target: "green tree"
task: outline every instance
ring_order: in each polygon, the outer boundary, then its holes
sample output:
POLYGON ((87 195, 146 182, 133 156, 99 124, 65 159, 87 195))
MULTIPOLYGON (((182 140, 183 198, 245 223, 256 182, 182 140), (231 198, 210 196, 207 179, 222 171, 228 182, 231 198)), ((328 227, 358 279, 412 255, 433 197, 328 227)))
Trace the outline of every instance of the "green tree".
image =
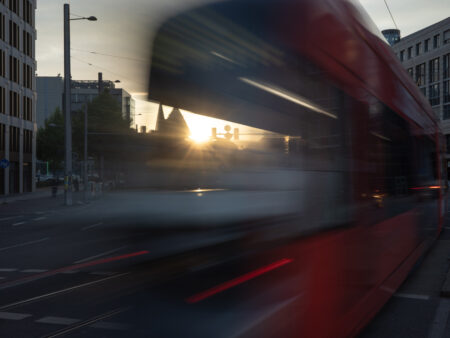
MULTIPOLYGON (((88 147, 90 155, 99 155, 103 153, 105 149, 105 142, 107 143, 111 135, 125 135, 131 132, 130 125, 130 121, 122 116, 122 110, 117 100, 107 91, 105 91, 93 99, 88 105, 88 147)), ((83 154, 84 140, 84 111, 82 110, 77 112, 73 113, 73 148, 79 155, 83 154)))
POLYGON ((44 127, 39 128, 37 135, 37 155, 38 159, 49 162, 49 167, 52 172, 56 172, 62 170, 63 166, 64 150, 64 117, 59 108, 58 108, 46 119, 44 127))

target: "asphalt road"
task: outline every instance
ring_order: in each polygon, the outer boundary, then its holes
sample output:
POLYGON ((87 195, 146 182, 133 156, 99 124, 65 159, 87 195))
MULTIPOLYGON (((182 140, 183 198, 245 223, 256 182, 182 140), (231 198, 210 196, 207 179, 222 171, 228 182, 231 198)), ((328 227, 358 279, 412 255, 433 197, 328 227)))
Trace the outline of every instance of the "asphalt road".
MULTIPOLYGON (((290 326, 295 319, 295 304, 303 295, 290 292, 297 289, 302 277, 292 272, 293 264, 281 255, 244 250, 242 231, 232 231, 219 228, 205 229, 187 228, 166 229, 157 227, 147 228, 138 220, 112 216, 100 199, 87 205, 79 204, 69 208, 61 206, 61 198, 22 201, 0 206, 0 337, 7 337, 231 337, 245 336, 257 327, 263 326, 262 336, 279 337, 279 328, 290 326), (280 325, 265 327, 264 322, 269 318, 280 325), (258 283, 244 283, 257 275, 258 283), (221 292, 232 288, 231 292, 221 292)), ((363 333, 361 337, 449 337, 450 328, 447 322, 450 303, 439 296, 440 285, 449 265, 447 259, 450 253, 450 229, 445 229, 443 235, 408 280, 363 333)))

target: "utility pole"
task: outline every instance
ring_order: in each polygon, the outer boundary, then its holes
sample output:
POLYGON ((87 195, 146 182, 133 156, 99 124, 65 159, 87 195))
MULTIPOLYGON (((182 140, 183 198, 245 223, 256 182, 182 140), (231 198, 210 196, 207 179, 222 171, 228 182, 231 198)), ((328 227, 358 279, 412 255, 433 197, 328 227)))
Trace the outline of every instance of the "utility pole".
POLYGON ((88 107, 87 102, 84 107, 84 166, 83 171, 84 193, 84 202, 87 203, 88 201, 88 188, 89 190, 88 183, 88 107))
POLYGON ((65 130, 65 153, 64 184, 64 201, 66 206, 72 205, 72 134, 71 111, 71 81, 70 48, 70 11, 69 4, 64 4, 64 99, 64 108, 65 130))

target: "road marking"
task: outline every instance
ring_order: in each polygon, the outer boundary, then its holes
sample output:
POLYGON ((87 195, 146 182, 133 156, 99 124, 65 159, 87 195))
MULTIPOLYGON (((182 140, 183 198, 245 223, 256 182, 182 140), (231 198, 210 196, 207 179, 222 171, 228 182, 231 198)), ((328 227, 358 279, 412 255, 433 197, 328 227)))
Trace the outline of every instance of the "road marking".
POLYGON ((106 313, 85 321, 75 324, 70 327, 62 329, 49 335, 45 336, 47 338, 51 338, 61 336, 86 326, 89 326, 104 319, 108 318, 125 311, 129 309, 130 308, 121 308, 106 313))
POLYGON ((46 269, 24 269, 26 270, 22 270, 19 272, 26 273, 39 273, 49 271, 46 269))
POLYGON ((37 320, 34 322, 41 323, 51 324, 64 325, 71 325, 81 321, 79 319, 63 317, 58 317, 48 316, 37 320))
POLYGON ((19 269, 9 268, 2 268, 1 270, 0 268, 0 272, 11 272, 16 271, 19 269))
POLYGON ((150 253, 146 249, 141 251, 135 252, 113 257, 104 258, 79 264, 72 265, 41 273, 21 278, 0 284, 0 290, 2 290, 35 281, 40 279, 49 277, 65 271, 78 269, 96 265, 109 263, 114 262, 120 260, 127 259, 150 253))
POLYGON ((444 337, 447 320, 449 316, 450 310, 450 299, 441 299, 440 301, 430 328, 429 332, 427 336, 429 338, 439 338, 444 337))
POLYGON ((1 218, 0 217, 0 221, 5 221, 18 218, 25 217, 22 215, 18 216, 13 216, 1 218))
POLYGON ((89 326, 89 327, 94 328, 102 329, 119 330, 127 330, 128 326, 124 324, 111 322, 100 321, 96 323, 89 326))
POLYGON ((13 223, 12 226, 17 226, 27 223, 23 221, 21 222, 13 223))
POLYGON ((26 314, 7 312, 0 312, 0 319, 15 320, 21 320, 28 317, 33 316, 30 314, 26 314))
POLYGON ((49 239, 49 237, 45 237, 47 238, 38 239, 40 240, 31 241, 23 243, 10 246, 6 247, 0 248, 0 251, 3 251, 9 249, 20 247, 33 244, 39 243, 45 241, 49 239))
POLYGON ((33 219, 34 221, 38 221, 46 219, 48 217, 41 216, 43 217, 38 217, 33 219))
POLYGON ((98 226, 103 225, 103 222, 98 222, 100 223, 96 223, 82 228, 82 231, 87 230, 94 227, 98 226))
POLYGON ((89 273, 92 275, 106 276, 110 276, 115 274, 115 272, 109 271, 96 271, 89 273))
POLYGON ((97 258, 113 253, 125 248, 127 247, 125 246, 105 252, 101 253, 97 255, 91 256, 74 262, 74 264, 76 264, 83 263, 91 260, 97 258))
POLYGON ((31 303, 45 298, 55 296, 64 293, 88 286, 94 285, 105 281, 121 277, 130 273, 128 272, 104 278, 94 281, 77 285, 75 286, 60 290, 45 294, 27 299, 9 304, 1 306, 0 305, 0 310, 3 310, 17 306, 27 303, 31 303))
POLYGON ((232 338, 241 336, 261 323, 265 321, 276 313, 278 312, 298 299, 301 295, 298 295, 278 304, 274 307, 268 311, 267 311, 257 318, 257 319, 246 325, 237 332, 231 336, 232 338))
POLYGON ((417 294, 401 293, 396 293, 393 295, 394 297, 405 298, 412 299, 425 300, 429 300, 430 298, 430 296, 417 294))

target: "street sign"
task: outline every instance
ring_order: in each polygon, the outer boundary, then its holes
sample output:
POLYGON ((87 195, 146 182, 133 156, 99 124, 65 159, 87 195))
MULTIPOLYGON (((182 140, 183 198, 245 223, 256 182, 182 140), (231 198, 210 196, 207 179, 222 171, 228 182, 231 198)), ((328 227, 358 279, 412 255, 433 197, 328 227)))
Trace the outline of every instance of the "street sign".
POLYGON ((3 159, 1 160, 0 161, 0 168, 5 169, 9 167, 10 163, 7 159, 3 159))

